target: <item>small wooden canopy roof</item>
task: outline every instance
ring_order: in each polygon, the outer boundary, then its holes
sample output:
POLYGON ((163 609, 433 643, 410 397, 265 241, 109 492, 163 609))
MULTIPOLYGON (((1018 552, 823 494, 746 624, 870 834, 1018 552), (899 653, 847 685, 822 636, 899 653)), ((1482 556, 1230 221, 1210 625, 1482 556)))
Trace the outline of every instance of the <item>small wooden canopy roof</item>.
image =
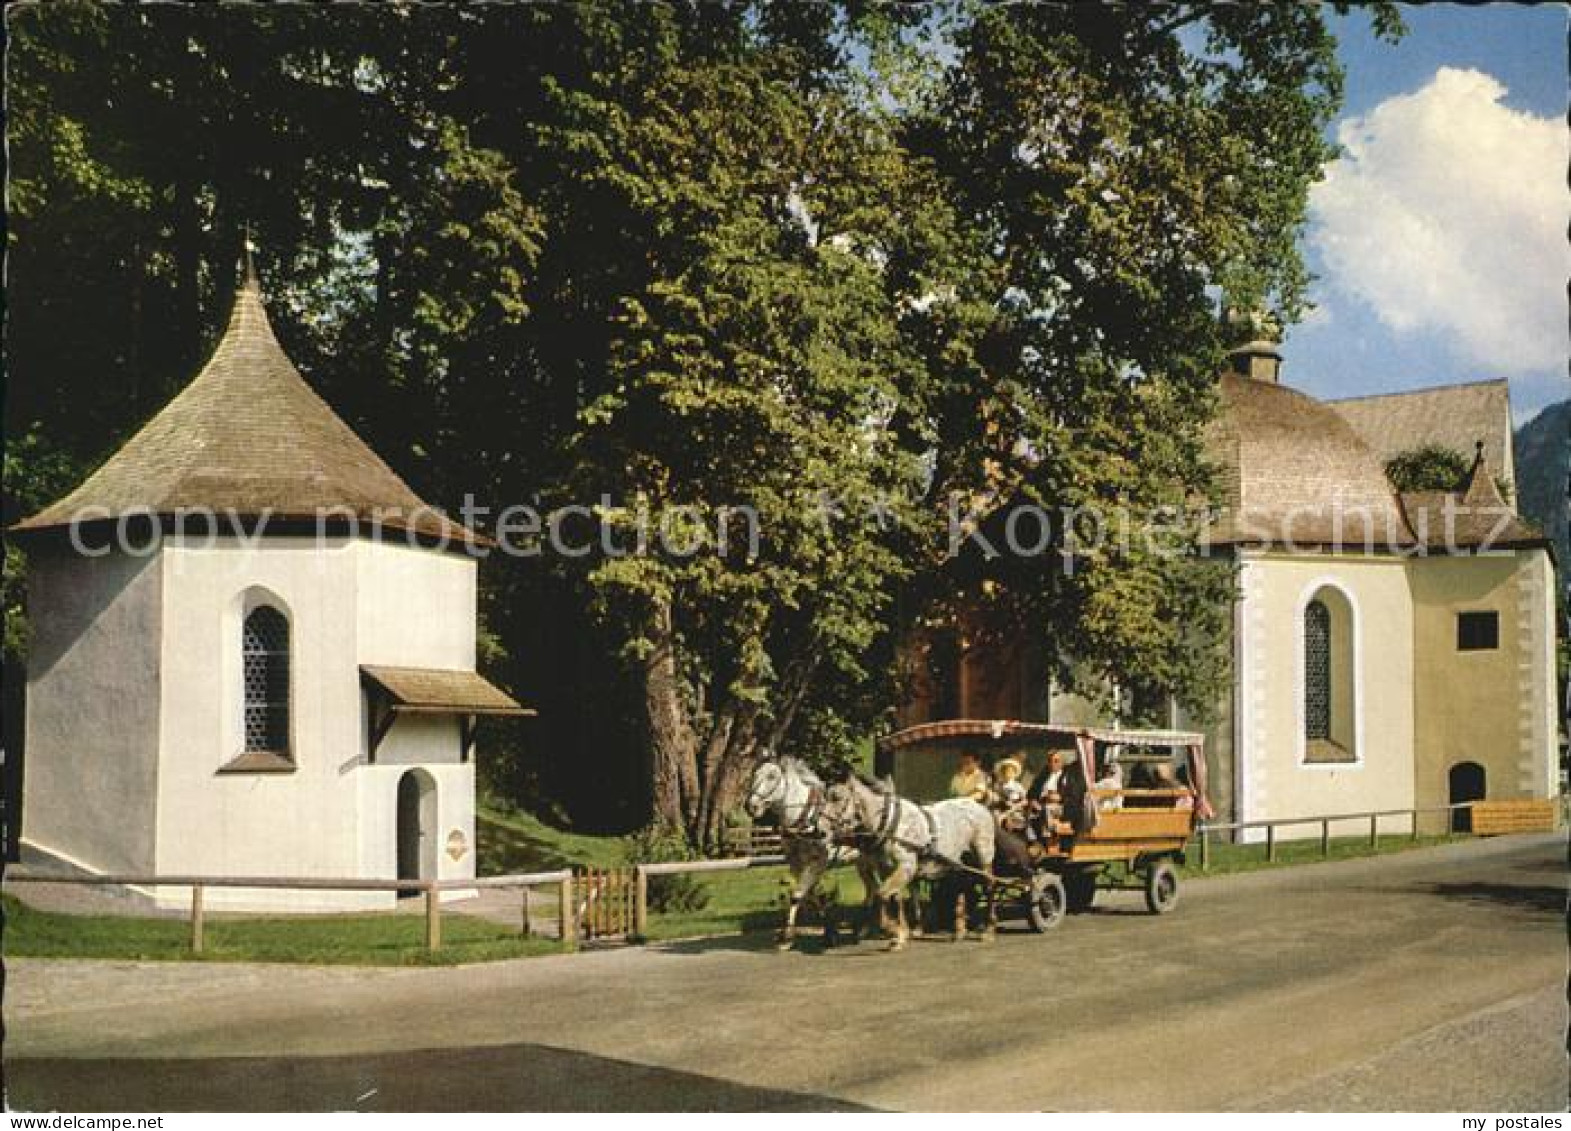
POLYGON ((396 714, 443 714, 533 716, 535 711, 521 705, 474 671, 362 665, 362 674, 387 696, 389 709, 396 714))
POLYGON ((1205 737, 1195 732, 1157 730, 1136 730, 1048 723, 1035 723, 1012 720, 953 719, 920 724, 902 729, 882 738, 878 744, 883 751, 889 752, 914 746, 963 739, 1026 740, 1039 739, 1070 747, 1077 736, 1086 735, 1099 743, 1135 746, 1184 748, 1202 745, 1205 737))
POLYGON ((280 522, 321 521, 325 515, 367 523, 378 517, 383 528, 463 543, 479 541, 474 534, 430 508, 349 428, 304 380, 276 340, 269 324, 258 279, 248 264, 227 327, 211 358, 192 382, 72 493, 12 529, 24 534, 69 526, 71 522, 213 511, 220 519, 265 517, 280 522))

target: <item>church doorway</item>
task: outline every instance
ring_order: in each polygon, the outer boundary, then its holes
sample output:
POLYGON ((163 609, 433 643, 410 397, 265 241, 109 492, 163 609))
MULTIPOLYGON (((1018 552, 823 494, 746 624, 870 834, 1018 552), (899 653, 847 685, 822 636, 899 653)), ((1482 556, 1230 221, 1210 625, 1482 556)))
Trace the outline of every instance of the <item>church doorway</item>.
MULTIPOLYGON (((436 870, 436 783, 425 770, 413 769, 403 774, 398 783, 397 802, 397 879, 434 879, 436 870)), ((412 891, 403 891, 400 896, 417 895, 412 891)))
MULTIPOLYGON (((1452 805, 1483 799, 1486 795, 1486 771, 1479 763, 1469 761, 1454 764, 1449 771, 1449 800, 1452 805)), ((1471 828, 1471 810, 1459 809, 1452 812, 1452 832, 1469 832, 1471 828)))

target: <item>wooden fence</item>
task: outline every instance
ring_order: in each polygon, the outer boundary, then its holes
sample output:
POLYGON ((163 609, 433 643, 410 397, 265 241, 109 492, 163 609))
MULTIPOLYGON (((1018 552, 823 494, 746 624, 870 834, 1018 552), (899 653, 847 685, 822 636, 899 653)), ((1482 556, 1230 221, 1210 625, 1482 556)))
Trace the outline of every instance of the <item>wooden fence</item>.
POLYGON ((1560 808, 1555 799, 1510 799, 1504 800, 1474 802, 1471 807, 1470 831, 1479 837, 1520 833, 1553 831, 1557 826, 1560 808))
POLYGON ((783 852, 783 837, 778 828, 759 826, 742 826, 728 829, 725 836, 725 847, 729 855, 748 856, 774 855, 783 852))
POLYGON ((642 935, 647 920, 647 877, 639 868, 585 869, 576 870, 574 881, 576 895, 577 937, 585 941, 625 940, 642 935))

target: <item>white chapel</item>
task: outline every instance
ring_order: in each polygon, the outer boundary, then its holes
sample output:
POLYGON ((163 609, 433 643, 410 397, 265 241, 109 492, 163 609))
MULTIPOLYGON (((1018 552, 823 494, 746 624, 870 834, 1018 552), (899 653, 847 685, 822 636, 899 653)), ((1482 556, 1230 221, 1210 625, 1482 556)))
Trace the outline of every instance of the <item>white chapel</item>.
MULTIPOLYGON (((208 363, 182 392, 71 494, 11 530, 28 554, 32 640, 28 666, 22 829, 23 849, 76 869, 108 874, 466 880, 475 876, 474 718, 529 713, 475 672, 478 537, 426 505, 308 386, 272 335, 256 275, 247 268, 227 329, 208 363)), ((207 902, 231 908, 329 910, 390 906, 393 893, 215 888, 207 902)), ((186 888, 142 889, 163 904, 187 899, 186 888)))

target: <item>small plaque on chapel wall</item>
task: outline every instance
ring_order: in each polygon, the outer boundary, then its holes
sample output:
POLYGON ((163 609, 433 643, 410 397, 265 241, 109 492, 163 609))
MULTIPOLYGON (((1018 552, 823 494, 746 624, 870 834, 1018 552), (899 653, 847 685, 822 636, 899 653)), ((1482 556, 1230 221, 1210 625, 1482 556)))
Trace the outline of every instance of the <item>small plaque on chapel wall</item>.
POLYGON ((446 845, 448 855, 455 861, 461 860, 467 851, 467 843, 464 834, 459 830, 454 829, 448 834, 446 845))

